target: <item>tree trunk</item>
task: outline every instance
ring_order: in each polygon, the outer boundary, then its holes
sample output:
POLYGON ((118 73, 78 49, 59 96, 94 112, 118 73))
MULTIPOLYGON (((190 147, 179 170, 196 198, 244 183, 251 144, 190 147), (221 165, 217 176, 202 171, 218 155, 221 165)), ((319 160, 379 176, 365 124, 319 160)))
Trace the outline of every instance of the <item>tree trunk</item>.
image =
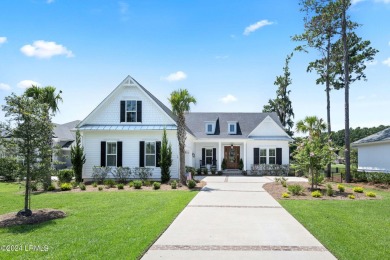
POLYGON ((344 67, 344 77, 345 99, 345 174, 346 182, 349 183, 351 182, 350 163, 350 139, 349 116, 349 64, 347 40, 347 32, 346 11, 347 7, 346 4, 346 0, 343 0, 342 21, 342 37, 343 45, 344 67))
MULTIPOLYGON (((328 37, 327 53, 326 64, 326 85, 327 105, 327 116, 328 136, 328 140, 332 139, 331 138, 331 126, 330 107, 330 80, 329 76, 330 74, 329 70, 330 56, 330 50, 331 46, 330 37, 328 37)), ((327 166, 326 177, 329 178, 331 177, 331 164, 330 162, 327 166)))
POLYGON ((186 134, 185 119, 184 114, 180 114, 179 116, 178 114, 178 128, 177 133, 179 144, 179 155, 180 167, 179 165, 180 173, 180 180, 183 185, 186 185, 186 181, 185 164, 185 146, 186 134))

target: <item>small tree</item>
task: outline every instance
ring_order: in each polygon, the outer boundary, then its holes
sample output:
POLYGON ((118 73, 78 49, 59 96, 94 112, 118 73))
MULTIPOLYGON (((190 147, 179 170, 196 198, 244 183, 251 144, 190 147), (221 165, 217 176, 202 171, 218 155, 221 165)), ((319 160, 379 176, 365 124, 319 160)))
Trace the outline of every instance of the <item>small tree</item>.
POLYGON ((331 141, 325 135, 325 137, 320 133, 326 129, 326 125, 321 118, 320 120, 315 116, 308 116, 304 120, 297 123, 297 132, 305 133, 309 133, 308 138, 304 138, 299 144, 295 152, 294 158, 296 161, 297 166, 297 170, 308 172, 312 180, 311 189, 314 189, 314 185, 315 183, 317 188, 317 182, 314 180, 317 180, 321 170, 329 163, 332 161, 334 152, 331 141))
POLYGON ((170 168, 172 164, 172 148, 170 143, 168 143, 167 134, 166 135, 166 130, 164 127, 160 153, 161 155, 160 160, 161 178, 161 182, 164 183, 168 182, 171 178, 170 173, 170 168))
POLYGON ((47 140, 52 137, 53 126, 46 104, 27 97, 25 95, 17 96, 14 93, 5 98, 6 102, 6 106, 3 106, 3 110, 6 112, 5 116, 10 117, 10 121, 13 123, 13 127, 8 129, 9 136, 13 138, 17 146, 19 158, 23 159, 22 171, 26 178, 24 209, 19 212, 18 215, 31 216, 32 212, 30 209, 30 183, 32 178, 39 179, 43 176, 47 176, 47 158, 50 153, 51 155, 51 147, 47 140))
POLYGON ((81 142, 80 132, 78 129, 76 132, 76 143, 75 145, 71 147, 71 161, 75 176, 76 182, 81 182, 82 180, 82 171, 83 165, 86 161, 84 152, 84 148, 82 147, 81 142))

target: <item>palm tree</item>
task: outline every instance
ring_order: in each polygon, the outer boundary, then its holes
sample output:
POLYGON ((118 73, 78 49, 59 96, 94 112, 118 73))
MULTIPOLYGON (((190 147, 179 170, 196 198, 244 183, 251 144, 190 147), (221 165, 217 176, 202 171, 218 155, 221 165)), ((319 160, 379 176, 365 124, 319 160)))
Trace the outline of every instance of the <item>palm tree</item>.
POLYGON ((168 99, 171 104, 172 108, 172 112, 177 116, 177 121, 178 127, 177 132, 177 136, 179 144, 180 169, 180 179, 182 184, 186 184, 185 167, 185 148, 186 132, 185 113, 189 111, 191 103, 196 104, 196 99, 189 94, 188 90, 184 89, 180 89, 172 92, 170 98, 168 99))
POLYGON ((298 133, 309 133, 310 138, 311 137, 318 137, 320 136, 322 131, 326 130, 327 127, 325 122, 324 122, 322 118, 320 120, 318 117, 314 116, 308 116, 303 120, 299 121, 296 126, 296 129, 298 133))
MULTIPOLYGON (((63 100, 61 96, 62 91, 60 89, 59 93, 54 93, 56 92, 56 88, 52 86, 48 86, 44 87, 41 88, 33 84, 30 88, 26 89, 25 94, 26 96, 34 99, 35 100, 39 101, 39 102, 47 105, 48 111, 46 112, 52 112, 50 113, 54 114, 59 111, 59 109, 58 105, 60 101, 62 102, 63 100)), ((47 174, 44 183, 43 183, 46 190, 51 183, 51 175, 49 169, 47 169, 47 174)), ((49 136, 47 142, 51 145, 52 143, 52 136, 49 136)), ((50 161, 49 158, 47 158, 47 162, 49 165, 50 161)))

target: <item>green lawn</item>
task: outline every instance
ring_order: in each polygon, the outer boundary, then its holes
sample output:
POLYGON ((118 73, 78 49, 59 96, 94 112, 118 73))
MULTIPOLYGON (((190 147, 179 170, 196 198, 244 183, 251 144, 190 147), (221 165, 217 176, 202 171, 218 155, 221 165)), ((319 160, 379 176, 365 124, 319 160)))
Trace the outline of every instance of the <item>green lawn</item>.
POLYGON ((350 200, 346 201, 298 200, 283 200, 279 201, 286 210, 287 210, 300 222, 327 248, 339 259, 389 259, 390 253, 390 193, 374 191, 377 195, 382 195, 383 200, 376 200, 356 201, 350 200))
MULTIPOLYGON (((0 250, 0 259, 73 259, 135 259, 141 256, 146 249, 152 244, 197 193, 188 191, 148 191, 130 192, 126 191, 110 192, 75 192, 47 193, 32 196, 32 209, 47 208, 59 209, 67 213, 68 217, 36 225, 27 225, 8 228, 0 228, 0 245, 23 245, 48 246, 49 250, 45 252, 5 252, 0 250)), ((0 214, 17 211, 23 208, 23 196, 19 193, 19 185, 0 183, 0 214)))

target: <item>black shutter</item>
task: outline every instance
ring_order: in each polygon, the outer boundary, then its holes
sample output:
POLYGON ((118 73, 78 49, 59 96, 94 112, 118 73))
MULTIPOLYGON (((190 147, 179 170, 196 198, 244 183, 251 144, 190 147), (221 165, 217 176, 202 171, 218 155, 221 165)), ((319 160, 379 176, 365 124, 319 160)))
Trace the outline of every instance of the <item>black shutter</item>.
POLYGON ((206 160, 205 162, 206 158, 206 151, 205 150, 207 149, 203 148, 202 149, 202 166, 205 165, 206 165, 206 160))
POLYGON ((144 141, 140 141, 139 157, 139 167, 144 167, 145 165, 145 155, 144 157, 145 153, 145 143, 144 141))
POLYGON ((120 141, 118 142, 117 143, 117 167, 122 167, 122 146, 123 146, 121 141, 120 141))
POLYGON ((276 148, 276 164, 281 165, 282 165, 282 148, 276 148))
POLYGON ((126 101, 120 101, 120 122, 126 122, 126 101))
POLYGON ((142 122, 142 101, 137 101, 137 122, 142 122))
POLYGON ((156 167, 160 167, 160 163, 161 155, 160 150, 161 152, 161 143, 162 142, 158 141, 156 143, 156 167))
POLYGON ((261 149, 257 148, 254 148, 254 164, 257 165, 259 164, 259 150, 261 149))
POLYGON ((216 164, 216 148, 213 148, 213 158, 211 159, 213 159, 212 163, 213 165, 216 164))
POLYGON ((103 141, 101 143, 101 167, 105 167, 106 165, 106 143, 107 142, 103 141))

